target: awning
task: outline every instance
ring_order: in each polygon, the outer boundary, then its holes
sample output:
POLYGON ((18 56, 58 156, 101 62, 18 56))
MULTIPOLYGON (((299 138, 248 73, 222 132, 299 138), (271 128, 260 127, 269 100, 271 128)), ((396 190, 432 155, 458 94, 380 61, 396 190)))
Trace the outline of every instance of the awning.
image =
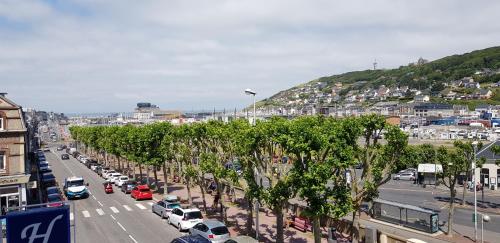
POLYGON ((417 169, 418 173, 435 173, 437 169, 438 174, 439 173, 442 173, 443 171, 442 165, 438 164, 419 164, 417 169))

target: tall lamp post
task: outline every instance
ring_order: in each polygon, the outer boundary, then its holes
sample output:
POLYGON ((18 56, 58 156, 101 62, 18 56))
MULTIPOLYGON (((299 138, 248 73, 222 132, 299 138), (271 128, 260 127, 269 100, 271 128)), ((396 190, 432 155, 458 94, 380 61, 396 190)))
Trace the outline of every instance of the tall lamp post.
POLYGON ((484 222, 488 222, 490 221, 490 217, 488 215, 482 214, 481 213, 482 218, 481 227, 481 242, 484 243, 484 237, 483 230, 484 222))
POLYGON ((474 194, 474 218, 473 216, 474 222, 474 242, 477 242, 477 196, 476 183, 477 185, 476 178, 476 169, 475 171, 476 165, 476 154, 477 146, 478 142, 477 141, 473 141, 475 142, 472 142, 474 153, 473 162, 471 163, 472 165, 473 186, 474 194))
MULTIPOLYGON (((248 88, 244 91, 246 95, 252 95, 253 97, 253 119, 252 124, 255 125, 256 123, 256 103, 255 98, 256 92, 248 88)), ((260 206, 258 200, 255 201, 256 220, 255 218, 256 232, 256 236, 257 242, 259 239, 259 208, 260 206)), ((259 180, 259 173, 256 167, 255 170, 256 180, 259 180)), ((261 183, 260 186, 262 186, 261 183)))

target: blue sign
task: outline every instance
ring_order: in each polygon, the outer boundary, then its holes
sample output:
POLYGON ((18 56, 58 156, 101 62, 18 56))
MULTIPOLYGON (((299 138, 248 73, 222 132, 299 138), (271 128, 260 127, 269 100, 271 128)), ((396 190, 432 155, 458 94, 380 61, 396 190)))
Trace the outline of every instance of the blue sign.
POLYGON ((61 243, 70 243, 70 231, 69 206, 66 205, 61 207, 32 209, 25 211, 10 212, 6 215, 7 233, 7 243, 50 243, 54 242, 61 243))

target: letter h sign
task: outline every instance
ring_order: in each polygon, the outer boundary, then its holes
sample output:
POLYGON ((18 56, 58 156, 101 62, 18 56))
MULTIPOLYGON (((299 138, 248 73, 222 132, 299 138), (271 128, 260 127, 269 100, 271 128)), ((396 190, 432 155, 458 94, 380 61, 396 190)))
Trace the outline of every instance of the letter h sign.
POLYGON ((7 243, 50 243, 54 242, 61 243, 70 243, 70 231, 69 206, 65 205, 65 206, 54 208, 42 208, 9 213, 6 217, 7 231, 7 243))

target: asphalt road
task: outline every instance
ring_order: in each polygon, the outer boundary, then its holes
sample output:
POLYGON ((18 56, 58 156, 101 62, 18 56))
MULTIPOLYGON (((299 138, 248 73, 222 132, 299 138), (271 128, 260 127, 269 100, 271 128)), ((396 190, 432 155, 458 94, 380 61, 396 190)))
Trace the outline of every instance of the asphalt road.
MULTIPOLYGON (((421 207, 439 212, 439 222, 448 221, 448 204, 447 199, 449 196, 449 191, 440 189, 436 189, 432 186, 428 186, 427 188, 423 188, 408 181, 396 181, 392 180, 380 188, 379 198, 383 199, 421 207)), ((473 209, 455 208, 454 222, 456 227, 454 227, 456 231, 466 235, 473 236, 474 223, 472 222, 473 209)), ((484 224, 485 235, 485 239, 488 239, 492 242, 497 242, 492 239, 500 239, 500 214, 486 213, 491 217, 491 221, 484 224)), ((493 194, 488 191, 485 197, 485 201, 495 202, 500 202, 500 194, 493 194)), ((466 201, 473 201, 473 193, 466 194, 466 201)), ((462 187, 457 188, 458 193, 457 197, 461 198, 462 192, 462 187)), ((481 193, 478 191, 478 200, 481 200, 481 193)), ((480 231, 481 224, 478 220, 478 231, 480 231)), ((447 225, 441 229, 447 230, 447 225)))
POLYGON ((56 149, 52 147, 52 152, 46 152, 46 157, 50 164, 60 186, 62 187, 65 178, 71 176, 78 176, 83 177, 85 181, 89 183, 89 190, 91 194, 87 199, 71 200, 72 205, 71 222, 76 230, 76 242, 90 243, 111 242, 121 243, 128 242, 136 243, 151 242, 168 242, 184 234, 180 232, 175 228, 167 224, 167 222, 151 212, 151 206, 154 201, 148 200, 140 201, 136 201, 128 195, 124 194, 116 186, 114 194, 105 194, 102 183, 105 181, 101 177, 70 156, 70 160, 61 160, 60 157, 61 152, 53 151, 56 149))

